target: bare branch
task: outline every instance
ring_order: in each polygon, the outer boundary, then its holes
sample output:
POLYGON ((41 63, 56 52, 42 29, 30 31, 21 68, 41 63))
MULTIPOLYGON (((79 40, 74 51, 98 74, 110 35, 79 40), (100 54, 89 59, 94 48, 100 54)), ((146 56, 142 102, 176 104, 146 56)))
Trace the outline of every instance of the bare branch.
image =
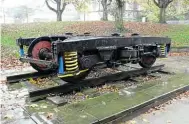
POLYGON ((168 5, 172 2, 174 1, 172 0, 168 0, 166 4, 165 2, 165 4, 166 9, 168 5))
POLYGON ((173 2, 173 0, 168 0, 168 4, 169 3, 173 2))
POLYGON ((57 13, 57 10, 50 6, 48 2, 48 0, 45 0, 47 7, 51 10, 57 13))
POLYGON ((159 7, 159 5, 157 1, 155 0, 153 0, 154 4, 159 7))
POLYGON ((63 12, 67 4, 67 3, 64 2, 60 11, 61 11, 61 14, 63 12))
POLYGON ((109 0, 109 3, 107 3, 107 7, 108 6, 111 4, 112 0, 109 0))

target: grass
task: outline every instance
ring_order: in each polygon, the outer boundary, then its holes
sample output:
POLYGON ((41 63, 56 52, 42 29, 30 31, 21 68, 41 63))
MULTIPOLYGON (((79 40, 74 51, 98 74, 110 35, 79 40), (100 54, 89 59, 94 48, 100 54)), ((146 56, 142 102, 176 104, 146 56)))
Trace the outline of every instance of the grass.
POLYGON ((164 33, 166 34, 165 35, 169 36, 172 40, 173 44, 173 46, 179 47, 180 46, 188 46, 189 48, 189 25, 171 25, 168 27, 170 27, 168 31, 164 33))
MULTIPOLYGON (((37 37, 47 35, 61 35, 65 33, 66 32, 73 32, 77 34, 82 34, 86 32, 91 32, 91 34, 96 35, 110 35, 110 34, 115 32, 116 30, 114 26, 113 22, 92 21, 88 21, 86 22, 60 22, 40 23, 19 24, 3 25, 2 26, 2 32, 1 41, 3 49, 12 49, 7 52, 11 54, 11 51, 15 51, 18 47, 16 45, 16 39, 20 37, 26 38, 31 37, 37 37)), ((165 25, 150 23, 125 22, 125 28, 126 28, 128 32, 126 33, 131 33, 135 32, 139 33, 143 35, 160 36, 167 36, 171 38, 172 38, 173 46, 189 46, 189 25, 165 25)), ((7 55, 6 51, 4 54, 7 55)))
POLYGON ((17 38, 21 37, 25 38, 30 37, 37 37, 45 35, 57 34, 61 32, 65 26, 65 25, 69 25, 73 23, 73 22, 54 22, 50 23, 36 23, 24 24, 2 25, 2 45, 9 46, 14 46, 16 45, 15 42, 17 38))

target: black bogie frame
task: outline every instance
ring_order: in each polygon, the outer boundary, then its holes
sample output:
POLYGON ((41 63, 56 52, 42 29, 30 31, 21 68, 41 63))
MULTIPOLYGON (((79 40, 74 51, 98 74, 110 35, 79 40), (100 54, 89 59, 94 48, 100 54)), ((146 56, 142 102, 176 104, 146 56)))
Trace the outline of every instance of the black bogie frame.
POLYGON ((142 37, 138 35, 134 35, 130 37, 125 37, 117 35, 109 36, 88 36, 90 35, 84 36, 74 36, 71 34, 61 36, 43 37, 35 38, 17 39, 17 43, 21 48, 24 45, 29 46, 28 52, 26 56, 20 58, 24 62, 30 62, 35 69, 39 71, 48 71, 57 70, 59 65, 58 60, 59 56, 64 54, 64 52, 68 52, 77 51, 78 55, 79 68, 82 70, 87 68, 90 69, 99 63, 103 63, 110 67, 114 67, 120 65, 118 64, 123 64, 131 62, 134 63, 139 63, 142 67, 146 68, 151 67, 154 63, 157 57, 161 57, 163 55, 159 46, 164 44, 167 47, 166 52, 169 52, 170 48, 171 40, 166 37, 142 37), (46 53, 43 55, 52 55, 52 58, 50 62, 43 58, 41 62, 47 65, 49 64, 48 68, 41 70, 36 64, 38 60, 32 61, 32 51, 35 44, 43 40, 51 42, 51 53, 46 53), (27 57, 27 60, 24 58, 27 57))

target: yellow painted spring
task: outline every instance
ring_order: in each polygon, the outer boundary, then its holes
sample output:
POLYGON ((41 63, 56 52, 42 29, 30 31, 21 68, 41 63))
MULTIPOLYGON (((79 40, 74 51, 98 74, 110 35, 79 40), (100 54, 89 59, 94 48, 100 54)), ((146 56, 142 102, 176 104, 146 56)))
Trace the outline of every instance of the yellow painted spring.
POLYGON ((75 71, 79 69, 78 65, 77 52, 65 52, 64 54, 65 68, 66 71, 71 71, 71 72, 75 71))
POLYGON ((166 46, 167 45, 163 44, 161 46, 160 44, 161 55, 165 55, 166 53, 166 46))

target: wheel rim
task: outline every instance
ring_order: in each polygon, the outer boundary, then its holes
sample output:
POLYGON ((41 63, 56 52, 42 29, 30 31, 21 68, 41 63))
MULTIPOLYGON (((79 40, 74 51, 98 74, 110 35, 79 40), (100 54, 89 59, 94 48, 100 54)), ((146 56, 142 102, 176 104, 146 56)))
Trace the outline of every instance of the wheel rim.
MULTIPOLYGON (((44 41, 46 40, 42 41, 39 41, 33 45, 32 44, 31 53, 30 52, 31 56, 33 59, 43 60, 45 59, 41 59, 39 55, 40 51, 40 50, 44 49, 48 49, 46 50, 51 51, 51 42, 49 41, 44 41)), ((36 69, 39 70, 45 70, 43 71, 48 70, 52 69, 44 65, 38 64, 29 63, 36 69)))

